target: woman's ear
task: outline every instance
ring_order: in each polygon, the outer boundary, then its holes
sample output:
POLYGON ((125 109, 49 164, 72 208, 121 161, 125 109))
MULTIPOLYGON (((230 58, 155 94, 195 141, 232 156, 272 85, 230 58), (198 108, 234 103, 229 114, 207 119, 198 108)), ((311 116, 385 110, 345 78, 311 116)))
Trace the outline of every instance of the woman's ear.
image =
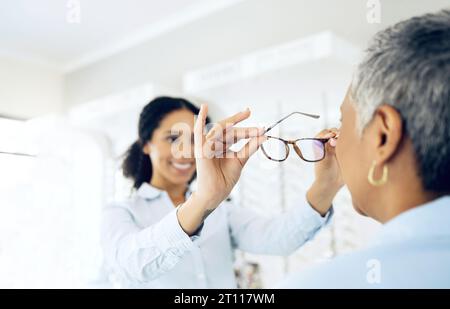
POLYGON ((149 155, 151 151, 151 146, 149 142, 147 142, 143 148, 143 152, 147 155, 149 155))
POLYGON ((373 127, 375 131, 376 156, 375 159, 379 164, 389 161, 399 149, 401 145, 403 134, 403 122, 400 113, 392 106, 385 104, 377 108, 374 116, 373 127))

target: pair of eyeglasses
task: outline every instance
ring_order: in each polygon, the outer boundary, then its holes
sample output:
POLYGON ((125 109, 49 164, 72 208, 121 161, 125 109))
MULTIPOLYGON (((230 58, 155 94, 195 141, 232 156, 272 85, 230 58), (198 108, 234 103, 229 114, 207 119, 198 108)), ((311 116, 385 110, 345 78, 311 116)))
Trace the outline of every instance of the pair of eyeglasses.
MULTIPOLYGON (((272 161, 281 162, 285 161, 288 158, 290 151, 289 145, 292 145, 298 156, 303 160, 307 162, 317 162, 323 160, 325 157, 325 146, 329 139, 319 138, 301 138, 294 140, 287 140, 277 137, 266 135, 267 141, 261 145, 261 149, 265 156, 272 161)), ((265 134, 283 121, 295 114, 299 114, 305 116, 316 119, 320 118, 320 116, 301 112, 292 112, 292 113, 284 117, 266 129, 265 134)))

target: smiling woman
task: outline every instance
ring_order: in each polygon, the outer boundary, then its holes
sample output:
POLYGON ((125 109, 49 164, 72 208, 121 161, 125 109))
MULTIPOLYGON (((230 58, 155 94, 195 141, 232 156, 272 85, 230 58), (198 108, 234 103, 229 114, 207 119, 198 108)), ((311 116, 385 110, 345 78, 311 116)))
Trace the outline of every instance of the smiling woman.
POLYGON ((123 167, 124 175, 132 179, 136 190, 129 199, 112 203, 103 210, 102 241, 106 270, 116 285, 124 287, 151 288, 233 288, 237 286, 233 268, 233 259, 235 248, 257 254, 288 255, 313 237, 323 224, 328 222, 332 212, 329 205, 320 213, 304 199, 288 212, 270 218, 250 209, 234 205, 227 197, 239 178, 243 167, 251 156, 266 139, 263 128, 243 128, 234 126, 251 116, 248 108, 217 123, 206 133, 206 126, 209 122, 207 105, 199 109, 186 100, 179 98, 159 97, 147 104, 141 112, 139 122, 139 138, 126 152, 123 167), (231 150, 232 145, 242 139, 249 140, 237 153, 231 150), (198 173, 197 191, 191 193, 190 183, 198 173))
MULTIPOLYGON (((184 185, 193 180, 195 169, 195 162, 193 153, 186 158, 175 158, 173 152, 174 144, 188 140, 192 140, 191 135, 193 130, 194 116, 200 111, 193 104, 183 99, 164 97, 160 97, 155 99, 143 109, 139 121, 139 138, 129 149, 126 154, 123 164, 123 171, 125 176, 132 179, 134 183, 134 187, 137 189, 145 182, 149 182, 157 188, 165 188, 171 184, 180 184, 184 185), (180 131, 174 132, 173 128, 181 123, 185 124, 185 131, 180 131)), ((184 195, 185 188, 181 187, 181 195, 184 195)))

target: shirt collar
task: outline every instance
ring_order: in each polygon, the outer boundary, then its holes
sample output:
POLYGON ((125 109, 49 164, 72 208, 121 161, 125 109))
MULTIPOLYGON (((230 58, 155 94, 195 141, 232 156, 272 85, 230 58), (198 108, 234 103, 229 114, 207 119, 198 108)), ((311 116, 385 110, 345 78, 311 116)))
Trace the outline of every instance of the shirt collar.
MULTIPOLYGON (((136 193, 138 196, 143 198, 147 200, 151 200, 156 199, 162 196, 162 194, 165 194, 166 192, 153 186, 148 183, 142 183, 136 193)), ((192 192, 191 191, 189 187, 188 188, 186 194, 186 198, 190 196, 192 192)))
POLYGON ((450 216, 450 196, 446 195, 422 205, 411 209, 404 212, 387 222, 382 228, 380 233, 376 239, 376 244, 397 241, 414 238, 450 237, 450 226, 448 223, 450 216))
POLYGON ((136 194, 141 197, 145 199, 150 200, 155 199, 160 197, 164 191, 150 185, 151 184, 146 183, 142 183, 138 190, 137 190, 136 194))

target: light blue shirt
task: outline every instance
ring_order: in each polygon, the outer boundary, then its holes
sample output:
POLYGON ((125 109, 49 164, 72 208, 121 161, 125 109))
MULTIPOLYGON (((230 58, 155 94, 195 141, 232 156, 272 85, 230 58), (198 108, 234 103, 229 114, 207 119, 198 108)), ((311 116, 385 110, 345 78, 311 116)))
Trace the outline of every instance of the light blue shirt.
POLYGON ((450 288, 450 196, 445 196, 402 213, 385 224, 377 238, 367 249, 336 258, 309 271, 299 273, 286 280, 280 287, 285 288, 450 288))
POLYGON ((236 283, 233 269, 234 249, 238 249, 255 254, 288 255, 312 238, 315 234, 331 217, 332 209, 324 218, 307 203, 304 195, 290 211, 275 217, 262 216, 250 209, 234 205, 230 202, 224 202, 205 220, 200 232, 191 238, 182 230, 177 219, 175 208, 167 193, 159 190, 145 183, 141 186, 130 200, 109 205, 103 210, 102 235, 102 244, 107 271, 114 282, 122 287, 149 288, 236 288, 236 283))

